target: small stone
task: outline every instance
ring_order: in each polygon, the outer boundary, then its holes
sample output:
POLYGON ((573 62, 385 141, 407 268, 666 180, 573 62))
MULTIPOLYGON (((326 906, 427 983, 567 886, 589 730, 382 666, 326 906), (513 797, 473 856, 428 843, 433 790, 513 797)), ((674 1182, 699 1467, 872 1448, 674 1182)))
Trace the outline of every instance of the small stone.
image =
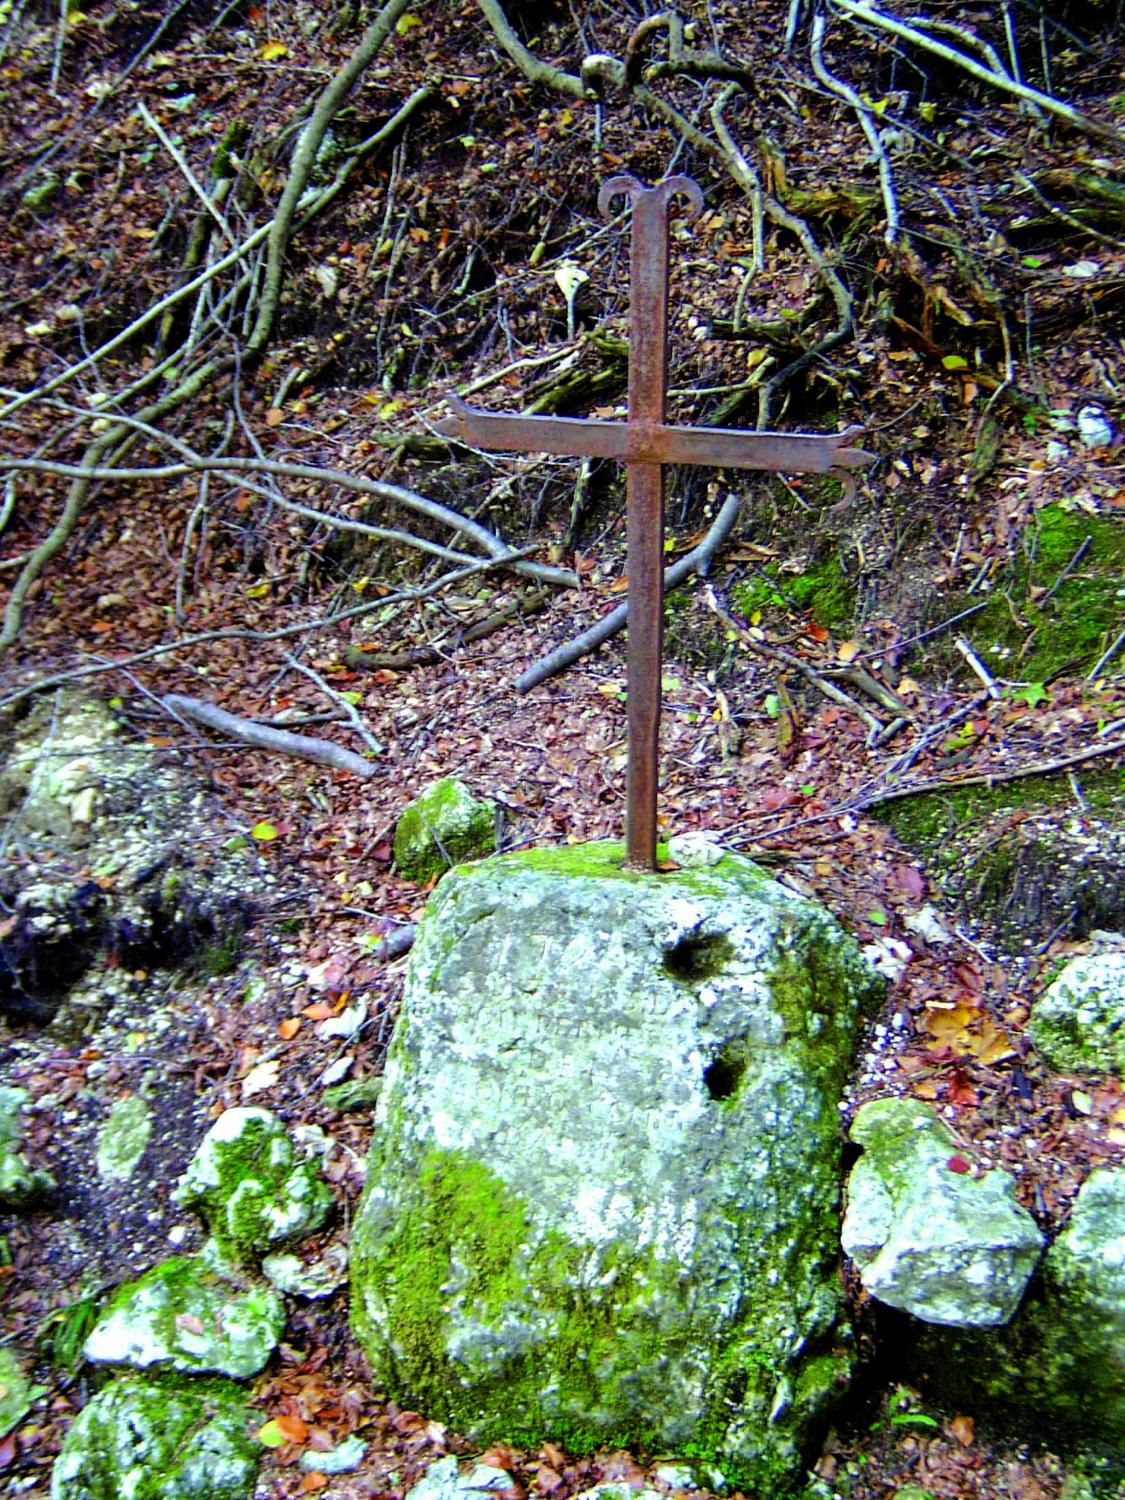
POLYGON ((988 1327, 1006 1323, 1015 1312, 1042 1250, 1043 1239, 1030 1216, 1016 1203, 1014 1179, 999 1169, 972 1176, 950 1133, 920 1100, 885 1098, 866 1103, 855 1116, 850 1135, 865 1151, 851 1173, 842 1236, 843 1250, 857 1263, 864 1288, 877 1299, 929 1323, 955 1327, 988 1327))
POLYGON ((467 1463, 464 1469, 456 1456, 449 1456, 434 1463, 419 1482, 408 1491, 407 1500, 473 1500, 480 1495, 510 1489, 514 1482, 511 1475, 504 1470, 482 1463, 467 1463))
POLYGON ((475 798, 466 784, 455 777, 446 777, 435 783, 403 811, 396 827, 394 839, 394 857, 399 873, 409 880, 424 882, 442 874, 453 865, 488 855, 496 849, 495 806, 491 801, 475 798))
POLYGON ((307 1471, 314 1471, 329 1475, 351 1472, 358 1468, 362 1462, 366 1453, 366 1444, 353 1434, 336 1445, 333 1449, 323 1452, 306 1451, 301 1456, 298 1466, 307 1471))
POLYGON ((703 832, 692 832, 671 837, 668 842, 668 854, 671 859, 684 868, 706 868, 719 863, 726 855, 726 851, 719 842, 703 832))
POLYGON ((1076 957, 1067 964, 1034 1008, 1027 1030, 1047 1064, 1055 1069, 1093 1075, 1111 1075, 1125 1079, 1125 950, 1112 949, 1076 957))
POLYGON ((31 1168, 19 1148, 21 1141, 21 1113, 31 1098, 26 1089, 0 1085, 0 1207, 19 1210, 55 1186, 54 1178, 46 1171, 31 1168))
POLYGON ((286 1319, 282 1300, 273 1288, 236 1281, 211 1247, 194 1256, 171 1257, 117 1291, 87 1338, 83 1353, 92 1363, 121 1364, 143 1369, 155 1366, 191 1373, 215 1372, 235 1378, 248 1378, 262 1370, 281 1337, 286 1319))
POLYGON ((247 1435, 252 1414, 243 1403, 243 1393, 228 1381, 213 1381, 175 1389, 132 1376, 112 1382, 90 1401, 67 1432, 51 1476, 51 1500, 99 1500, 103 1497, 126 1497, 130 1500, 248 1500, 254 1489, 261 1448, 247 1435))
POLYGON ((332 1295, 343 1285, 347 1277, 348 1257, 346 1245, 338 1244, 329 1247, 321 1258, 307 1265, 295 1254, 279 1254, 267 1256, 262 1260, 262 1272, 277 1289, 287 1294, 313 1299, 321 1299, 332 1295))
POLYGON ((96 1153, 96 1167, 99 1178, 104 1182, 125 1182, 132 1176, 147 1146, 152 1130, 151 1111, 144 1099, 134 1094, 117 1101, 98 1134, 96 1153))
POLYGON ((174 1193, 179 1202, 200 1212, 226 1255, 244 1263, 272 1246, 314 1231, 323 1223, 333 1200, 315 1161, 299 1157, 282 1122, 268 1110, 253 1106, 229 1109, 212 1124, 174 1193))

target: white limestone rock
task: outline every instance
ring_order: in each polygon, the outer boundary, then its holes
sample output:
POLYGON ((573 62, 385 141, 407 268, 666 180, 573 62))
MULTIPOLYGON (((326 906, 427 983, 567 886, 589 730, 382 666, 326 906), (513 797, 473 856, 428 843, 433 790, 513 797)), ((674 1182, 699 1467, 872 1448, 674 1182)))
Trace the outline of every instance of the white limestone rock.
POLYGON ((838 1103, 862 1008, 882 994, 882 983, 827 911, 790 893, 739 856, 652 876, 623 871, 620 846, 594 845, 508 855, 445 875, 420 926, 379 1102, 366 1192, 352 1231, 353 1321, 383 1389, 482 1441, 560 1437, 592 1446, 639 1443, 656 1452, 690 1450, 765 1481, 800 1469, 811 1433, 851 1369, 835 1262, 838 1239, 838 1103))
POLYGON ((865 1151, 850 1175, 842 1237, 844 1251, 856 1262, 864 1287, 882 1303, 907 1311, 924 1322, 957 1327, 984 1327, 1006 1323, 1015 1312, 1041 1253, 1043 1238, 1030 1215, 1016 1203, 1013 1178, 997 1168, 976 1175, 949 1133, 922 1101, 884 1097, 862 1106, 853 1123, 850 1136, 865 1151))

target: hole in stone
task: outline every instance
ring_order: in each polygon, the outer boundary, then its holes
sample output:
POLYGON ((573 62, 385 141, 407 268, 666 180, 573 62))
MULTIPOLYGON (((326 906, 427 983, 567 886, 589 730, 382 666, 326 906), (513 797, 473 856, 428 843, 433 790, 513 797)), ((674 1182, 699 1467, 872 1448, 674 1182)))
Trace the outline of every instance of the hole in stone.
POLYGON ((674 978, 682 981, 697 982, 710 978, 722 971, 733 956, 733 948, 728 938, 722 935, 705 936, 690 935, 683 938, 665 952, 663 959, 664 967, 674 978))
POLYGON ((736 1094, 746 1069, 747 1061, 737 1043, 727 1047, 704 1068, 703 1079, 709 1095, 713 1100, 720 1101, 730 1099, 736 1094))

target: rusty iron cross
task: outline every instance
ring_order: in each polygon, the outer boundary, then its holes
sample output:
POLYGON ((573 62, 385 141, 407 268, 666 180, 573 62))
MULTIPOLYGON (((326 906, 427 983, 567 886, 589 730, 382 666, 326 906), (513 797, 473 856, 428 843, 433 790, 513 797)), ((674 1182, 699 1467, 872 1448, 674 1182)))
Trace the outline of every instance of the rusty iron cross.
POLYGON ((483 411, 451 396, 452 417, 439 425, 442 432, 479 448, 618 459, 627 465, 627 688, 628 756, 626 819, 626 867, 647 872, 656 868, 658 751, 663 617, 664 521, 664 466, 673 463, 812 473, 864 467, 873 456, 849 445, 862 431, 856 427, 835 435, 762 433, 731 429, 666 425, 669 250, 668 227, 670 201, 678 194, 686 196, 692 217, 703 207, 703 195, 696 181, 679 174, 648 188, 631 176, 618 175, 605 182, 599 194, 599 210, 609 218, 613 199, 623 194, 633 202, 627 421, 509 415, 483 411))

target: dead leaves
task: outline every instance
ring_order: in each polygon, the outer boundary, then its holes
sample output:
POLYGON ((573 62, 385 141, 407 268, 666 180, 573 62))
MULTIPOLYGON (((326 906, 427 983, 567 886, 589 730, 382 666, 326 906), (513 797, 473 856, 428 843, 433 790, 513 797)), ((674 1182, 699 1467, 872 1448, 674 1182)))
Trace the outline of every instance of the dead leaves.
POLYGON ((1007 1032, 978 1004, 962 1000, 951 1004, 931 1000, 926 1006, 922 1019, 922 1028, 930 1039, 927 1049, 935 1060, 949 1060, 968 1057, 988 1067, 1016 1056, 1016 1050, 1007 1032))

